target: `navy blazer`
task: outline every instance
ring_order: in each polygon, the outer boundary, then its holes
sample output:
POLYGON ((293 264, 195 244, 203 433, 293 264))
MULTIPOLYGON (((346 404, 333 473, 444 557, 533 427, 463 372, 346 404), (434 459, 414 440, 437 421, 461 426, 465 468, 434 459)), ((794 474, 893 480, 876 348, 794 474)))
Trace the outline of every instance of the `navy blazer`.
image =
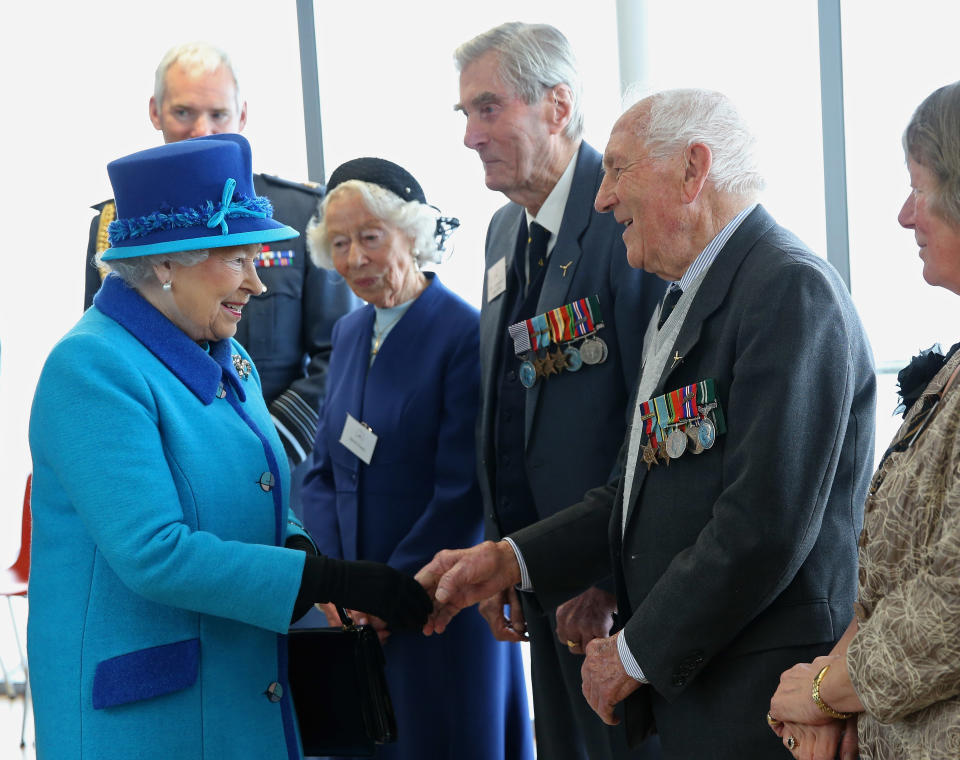
MULTIPOLYGON (((720 690, 724 680, 746 672, 754 687, 739 699, 755 698, 758 683, 775 689, 779 672, 798 659, 776 660, 760 655, 809 645, 824 653, 844 630, 851 617, 856 588, 857 543, 874 453, 875 380, 871 350, 846 288, 834 269, 757 207, 732 236, 709 271, 693 301, 670 354, 681 358, 667 363, 653 395, 713 377, 728 429, 709 450, 648 469, 639 458, 622 538, 622 481, 592 490, 579 505, 515 535, 539 595, 560 597, 614 566, 620 621, 630 648, 653 687, 652 706, 666 751, 670 740, 664 726, 697 727, 699 735, 716 731, 735 743, 739 726, 713 725, 692 706, 720 690)), ((631 719, 649 723, 649 706, 631 719)), ((626 442, 620 456, 621 468, 626 460, 626 442)))
MULTIPOLYGON (((471 546, 480 541, 482 530, 481 503, 476 478, 473 431, 479 402, 478 313, 429 274, 431 282, 387 335, 373 364, 369 365, 375 310, 371 305, 343 317, 334 328, 327 401, 323 409, 311 468, 303 487, 304 516, 322 554, 349 559, 376 560, 413 575, 441 549, 471 546), (371 427, 378 438, 369 466, 338 442, 348 413, 371 427)), ((384 646, 387 677, 397 716, 399 740, 387 753, 395 760, 441 757, 480 757, 491 760, 527 760, 533 756, 519 646, 494 640, 475 607, 458 615, 443 636, 425 637, 418 632, 393 632, 384 646)))
POLYGON ((327 401, 321 413, 312 467, 303 487, 304 520, 321 553, 340 558, 376 560, 414 575, 441 549, 469 546, 480 540, 481 508, 474 467, 473 431, 478 403, 477 312, 430 275, 431 283, 390 331, 373 364, 369 367, 371 335, 376 311, 371 304, 344 317, 336 324, 327 401), (348 413, 380 436, 369 466, 338 442, 348 413))
MULTIPOLYGON (((593 204, 603 176, 600 154, 585 142, 581 144, 560 231, 549 259, 536 311, 537 315, 580 298, 597 295, 605 326, 599 333, 610 350, 604 363, 541 379, 525 396, 525 465, 538 516, 544 518, 578 501, 586 490, 610 478, 627 423, 626 410, 628 398, 640 368, 643 337, 647 323, 666 285, 653 275, 629 267, 622 238, 623 229, 610 214, 599 214, 593 204)), ((504 312, 505 293, 487 300, 487 284, 490 268, 503 257, 509 273, 525 209, 512 202, 498 210, 490 222, 486 243, 486 269, 480 327, 481 392, 482 400, 477 433, 480 481, 488 539, 502 537, 493 498, 495 429, 498 377, 498 352, 510 317, 504 312)), ((520 364, 518 358, 505 357, 511 372, 520 364)))

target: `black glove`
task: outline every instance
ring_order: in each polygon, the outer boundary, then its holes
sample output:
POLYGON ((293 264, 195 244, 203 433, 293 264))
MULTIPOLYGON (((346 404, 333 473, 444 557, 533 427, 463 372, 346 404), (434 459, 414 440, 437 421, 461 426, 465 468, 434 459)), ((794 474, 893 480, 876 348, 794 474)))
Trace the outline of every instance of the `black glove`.
MULTIPOLYGON (((285 541, 285 548, 293 549, 303 551, 309 556, 316 556, 317 552, 312 542, 304 536, 300 534, 291 534, 285 541)), ((295 602, 290 624, 292 624, 299 620, 312 608, 313 604, 312 600, 304 598, 301 592, 295 602)))
POLYGON ((315 602, 332 602, 346 608, 370 613, 384 620, 391 630, 415 630, 423 627, 432 608, 432 602, 422 586, 412 578, 384 564, 366 561, 348 561, 319 556, 307 556, 296 607, 304 600, 315 602))

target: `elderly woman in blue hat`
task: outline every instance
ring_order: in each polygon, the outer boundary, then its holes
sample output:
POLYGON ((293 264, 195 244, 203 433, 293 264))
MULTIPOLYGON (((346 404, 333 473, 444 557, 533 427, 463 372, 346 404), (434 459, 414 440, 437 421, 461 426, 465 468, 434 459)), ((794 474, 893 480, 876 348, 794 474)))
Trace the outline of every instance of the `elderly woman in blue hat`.
MULTIPOLYGON (((384 159, 368 157, 350 160, 333 171, 316 222, 307 230, 308 246, 317 265, 335 269, 368 305, 341 318, 334 327, 326 400, 321 412, 312 465, 302 492, 304 519, 322 553, 347 559, 381 561, 405 573, 415 573, 443 548, 470 546, 482 540, 482 505, 477 480, 474 432, 479 402, 479 313, 421 267, 439 262, 448 233, 458 225, 427 204, 422 187, 408 171, 384 159)), ((495 641, 475 608, 460 615, 440 638, 404 632, 361 605, 359 617, 372 623, 383 638, 386 674, 397 717, 398 742, 376 748, 380 760, 457 760, 468 758, 523 760, 533 754, 519 645, 495 641)))
POLYGON ((431 605, 415 581, 387 566, 321 557, 288 507, 289 466, 260 392, 258 373, 233 335, 246 303, 264 290, 253 263, 263 243, 296 237, 296 231, 272 220, 269 201, 253 192, 249 144, 239 135, 221 134, 157 147, 114 161, 108 166, 119 217, 110 227, 111 247, 101 256, 112 268, 92 306, 48 356, 36 390, 29 429, 33 463, 33 555, 28 632, 38 759, 69 760, 121 757, 158 760, 243 757, 296 759, 303 756, 287 683, 286 632, 291 621, 317 602, 333 602, 375 613, 399 629, 420 627, 431 605))

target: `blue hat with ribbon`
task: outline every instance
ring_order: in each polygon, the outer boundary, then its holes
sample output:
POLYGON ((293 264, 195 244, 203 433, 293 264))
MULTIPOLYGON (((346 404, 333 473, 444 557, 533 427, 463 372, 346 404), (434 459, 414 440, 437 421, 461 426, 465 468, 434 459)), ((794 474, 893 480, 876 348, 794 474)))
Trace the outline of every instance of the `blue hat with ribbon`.
POLYGON ((216 134, 172 143, 138 152, 111 162, 107 168, 114 193, 117 217, 108 227, 110 246, 101 256, 104 261, 137 256, 278 241, 298 237, 298 231, 274 220, 272 206, 266 197, 257 196, 253 186, 251 150, 248 141, 238 134, 216 134))

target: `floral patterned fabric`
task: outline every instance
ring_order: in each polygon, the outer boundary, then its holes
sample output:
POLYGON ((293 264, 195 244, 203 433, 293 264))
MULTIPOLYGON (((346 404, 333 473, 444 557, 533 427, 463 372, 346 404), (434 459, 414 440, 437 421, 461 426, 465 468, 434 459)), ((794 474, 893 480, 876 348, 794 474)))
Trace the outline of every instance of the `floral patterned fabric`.
MULTIPOLYGON (((860 541, 859 601, 856 607, 859 629, 849 646, 847 660, 852 682, 866 710, 859 718, 860 757, 864 760, 932 760, 960 758, 960 376, 936 406, 925 428, 905 450, 890 452, 874 476, 865 508, 864 526, 860 541)), ((960 360, 958 351, 937 374, 909 413, 893 442, 903 445, 908 433, 935 396, 944 387, 960 360)))

